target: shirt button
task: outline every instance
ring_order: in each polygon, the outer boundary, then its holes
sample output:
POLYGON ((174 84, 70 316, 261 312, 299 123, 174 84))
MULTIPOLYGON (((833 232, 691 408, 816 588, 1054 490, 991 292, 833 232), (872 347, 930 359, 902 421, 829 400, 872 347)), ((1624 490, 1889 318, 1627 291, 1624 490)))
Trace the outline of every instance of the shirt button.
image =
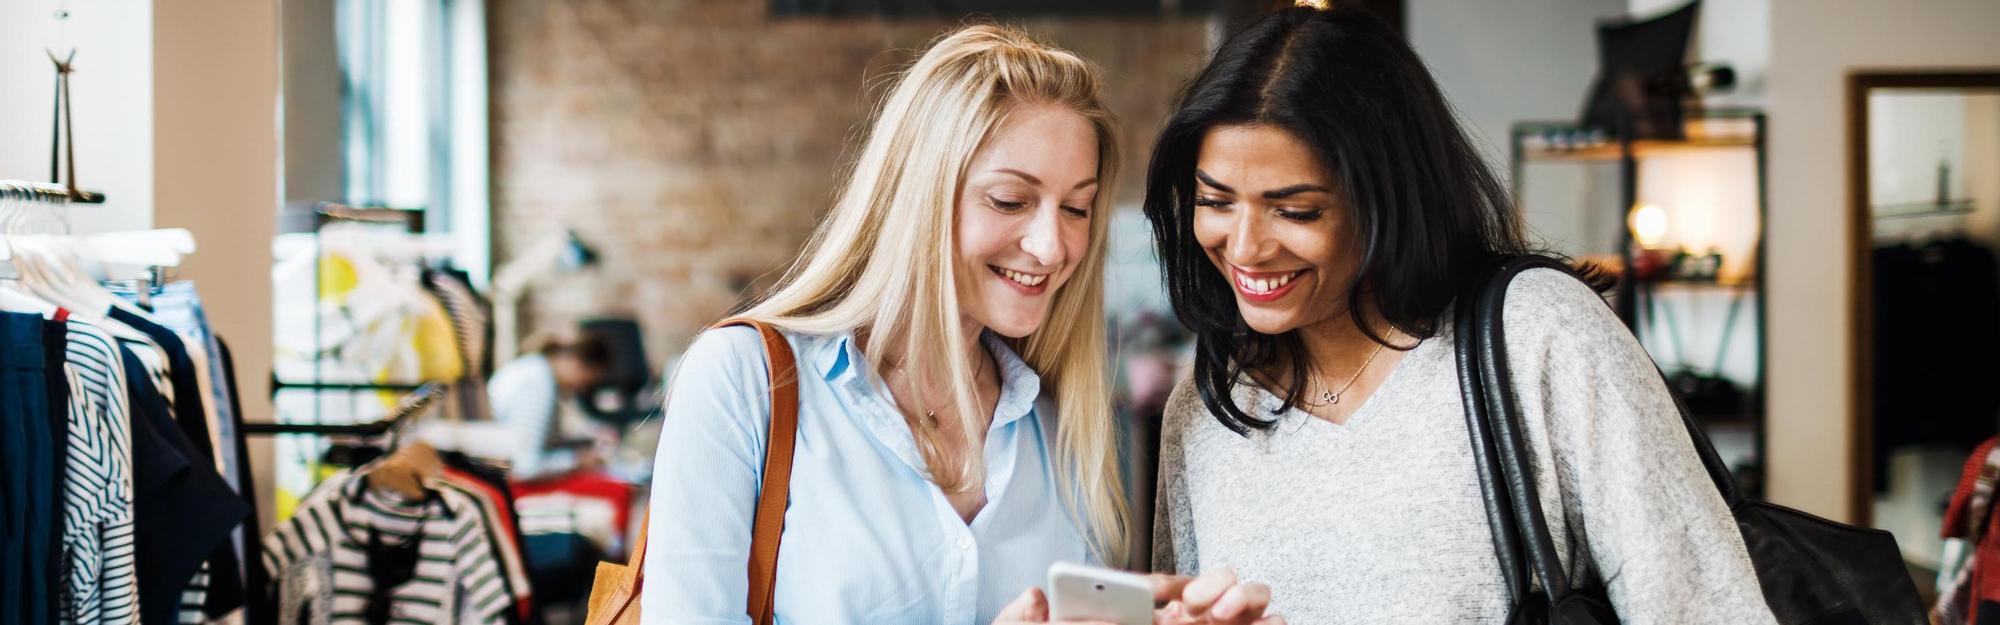
POLYGON ((971 537, 959 537, 957 544, 958 548, 962 551, 970 550, 973 544, 971 537))

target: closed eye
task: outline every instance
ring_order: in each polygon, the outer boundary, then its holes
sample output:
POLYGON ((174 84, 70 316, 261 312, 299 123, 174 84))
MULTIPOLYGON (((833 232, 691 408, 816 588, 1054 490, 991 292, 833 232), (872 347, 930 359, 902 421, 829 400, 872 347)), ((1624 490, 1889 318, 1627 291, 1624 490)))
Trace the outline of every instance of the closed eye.
POLYGON ((1002 212, 1009 213, 1017 212, 1027 207, 1026 202, 1012 201, 1008 201, 997 198, 989 197, 989 202, 993 207, 1002 212))
POLYGON ((1194 200, 1194 204, 1198 207, 1215 208, 1225 208, 1233 204, 1230 201, 1216 198, 1205 198, 1199 197, 1194 200))
POLYGON ((1082 218, 1086 218, 1090 215, 1088 209, 1069 206, 1061 206, 1062 210, 1067 214, 1073 217, 1082 218))
POLYGON ((1309 223, 1318 220, 1324 211, 1319 209, 1299 210, 1280 209, 1276 212, 1283 218, 1299 223, 1309 223))

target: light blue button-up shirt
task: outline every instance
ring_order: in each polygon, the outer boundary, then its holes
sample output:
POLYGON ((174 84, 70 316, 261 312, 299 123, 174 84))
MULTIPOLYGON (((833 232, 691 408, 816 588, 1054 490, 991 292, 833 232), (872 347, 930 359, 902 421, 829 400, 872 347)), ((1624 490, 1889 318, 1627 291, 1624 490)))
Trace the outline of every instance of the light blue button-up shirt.
MULTIPOLYGON (((782 624, 844 623, 985 625, 1026 587, 1043 585, 1051 562, 1091 560, 1088 546, 1059 495, 1050 456, 1055 414, 1037 407, 1039 376, 995 336, 984 338, 999 364, 1001 390, 983 451, 988 502, 968 525, 928 478, 913 436, 885 387, 865 372, 867 364, 851 335, 787 334, 799 367, 799 421, 789 500, 776 574, 775 615, 782 624)), ((751 623, 746 614, 747 563, 770 417, 768 373, 761 337, 748 327, 706 331, 687 351, 670 386, 655 467, 641 612, 645 623, 751 623)))

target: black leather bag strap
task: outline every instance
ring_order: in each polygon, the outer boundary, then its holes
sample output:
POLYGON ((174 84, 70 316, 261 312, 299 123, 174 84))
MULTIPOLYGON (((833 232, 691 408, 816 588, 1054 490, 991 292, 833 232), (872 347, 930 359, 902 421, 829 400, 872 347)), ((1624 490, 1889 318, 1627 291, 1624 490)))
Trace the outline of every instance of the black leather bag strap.
MULTIPOLYGON (((1558 556, 1542 509, 1520 426, 1521 422, 1507 361, 1503 314, 1508 286, 1521 272, 1542 267, 1573 275, 1573 269, 1559 260, 1540 256, 1520 256, 1504 260, 1459 297, 1454 316, 1459 375, 1478 472, 1504 580, 1517 607, 1527 594, 1526 570, 1541 581, 1556 612, 1573 591, 1558 556)), ((1734 479, 1712 444, 1669 385, 1667 392, 1673 399, 1691 443, 1710 478, 1732 511, 1743 501, 1734 479)))
POLYGON ((1476 335, 1474 353, 1486 407, 1484 418, 1491 428, 1491 439, 1499 465, 1498 475, 1505 486, 1529 565, 1553 604, 1559 603, 1569 595, 1571 589, 1541 505, 1537 485, 1521 430, 1521 425, 1506 356, 1503 316, 1506 293, 1513 277, 1530 268, 1555 264, 1553 260, 1531 255, 1508 260, 1484 284, 1475 303, 1473 331, 1476 335))
POLYGON ((1454 309, 1454 338, 1458 378, 1482 497, 1502 578, 1512 604, 1517 605, 1526 599, 1529 587, 1527 567, 1520 542, 1519 528, 1514 521, 1506 483, 1501 477, 1501 470, 1487 417, 1485 391, 1482 387, 1479 358, 1477 354, 1477 332, 1472 331, 1477 306, 1467 304, 1477 300, 1478 282, 1461 295, 1454 309))
MULTIPOLYGON (((1560 260, 1540 255, 1527 255, 1510 258, 1501 263, 1482 283, 1479 307, 1475 314, 1481 332, 1491 331, 1491 337, 1479 339, 1485 345, 1484 354, 1505 356, 1505 346, 1501 320, 1507 288, 1515 277, 1528 270, 1540 268, 1552 269, 1574 276, 1575 270, 1560 260)), ((1684 429, 1703 467, 1730 509, 1734 510, 1742 500, 1740 490, 1727 466, 1704 431, 1686 408, 1679 394, 1667 382, 1667 392, 1674 402, 1684 429)), ((1660 372, 1663 382, 1668 381, 1664 372, 1660 372)), ((1506 387, 1510 397, 1512 387, 1506 387)))

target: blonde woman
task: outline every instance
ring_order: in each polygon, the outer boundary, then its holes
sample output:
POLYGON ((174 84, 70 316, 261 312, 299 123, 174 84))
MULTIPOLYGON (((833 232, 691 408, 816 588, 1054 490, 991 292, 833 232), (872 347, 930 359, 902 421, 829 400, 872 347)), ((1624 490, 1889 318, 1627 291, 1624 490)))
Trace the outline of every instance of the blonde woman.
MULTIPOLYGON (((1083 60, 1005 29, 977 25, 942 38, 906 71, 887 98, 838 200, 780 286, 741 315, 781 328, 798 361, 798 433, 775 585, 775 615, 780 623, 983 623, 1037 621, 1047 613, 1034 586, 1057 560, 1123 563, 1127 522, 1109 404, 1101 284, 1108 201, 1117 162, 1111 116, 1099 100, 1096 72, 1083 60)), ((649 623, 746 623, 746 564, 770 413, 765 355, 759 335, 741 327, 708 331, 693 342, 670 386, 656 465, 641 612, 649 623)), ((1262 588, 1211 577, 1173 595, 1231 617, 1261 616, 1262 588)))

